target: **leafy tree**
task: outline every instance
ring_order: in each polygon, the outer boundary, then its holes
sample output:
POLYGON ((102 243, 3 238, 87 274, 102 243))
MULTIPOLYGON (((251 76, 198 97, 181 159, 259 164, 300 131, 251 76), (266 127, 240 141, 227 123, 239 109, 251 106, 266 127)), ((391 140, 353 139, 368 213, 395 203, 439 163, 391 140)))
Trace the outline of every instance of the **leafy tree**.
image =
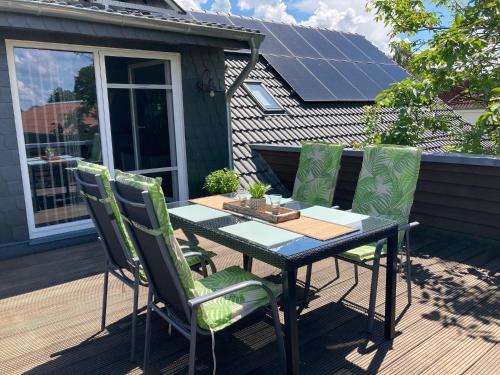
POLYGON ((97 103, 97 98, 95 78, 95 71, 93 65, 89 65, 80 69, 77 76, 75 77, 74 90, 76 100, 81 100, 83 105, 82 111, 84 115, 89 115, 95 117, 97 116, 95 112, 97 103))
POLYGON ((372 137, 383 141, 392 140, 410 144, 418 142, 419 137, 426 129, 451 131, 459 143, 453 150, 461 152, 500 152, 499 95, 500 77, 500 38, 498 30, 500 23, 500 8, 497 0, 427 0, 368 0, 367 7, 376 13, 376 18, 391 28, 392 48, 396 60, 410 71, 412 77, 395 84, 391 88, 380 93, 376 98, 375 109, 368 109, 366 113, 368 131, 372 131, 372 137), (465 95, 489 108, 487 112, 475 125, 451 129, 445 114, 432 114, 430 108, 439 109, 438 95, 457 86, 463 86, 465 95), (394 126, 386 128, 372 124, 386 107, 398 109, 399 117, 394 126), (487 150, 483 146, 483 139, 488 139, 495 145, 487 150), (445 22, 444 10, 450 14, 451 22, 445 22), (404 136, 409 136, 409 140, 403 140, 404 136))
POLYGON ((59 87, 57 87, 51 92, 48 99, 47 100, 48 103, 57 103, 71 101, 75 100, 75 95, 72 91, 68 90, 64 90, 63 88, 59 87))

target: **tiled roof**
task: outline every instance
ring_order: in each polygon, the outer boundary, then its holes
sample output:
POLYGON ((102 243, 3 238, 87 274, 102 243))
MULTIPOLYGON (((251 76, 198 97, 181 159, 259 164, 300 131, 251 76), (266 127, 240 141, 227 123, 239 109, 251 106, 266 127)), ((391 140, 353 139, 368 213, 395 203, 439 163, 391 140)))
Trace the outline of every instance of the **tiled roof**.
MULTIPOLYGON (((249 145, 258 143, 263 144, 298 145, 303 141, 318 141, 342 143, 347 146, 363 142, 366 138, 364 134, 363 113, 363 103, 342 102, 322 103, 305 103, 295 94, 265 60, 261 57, 255 68, 251 72, 248 78, 261 81, 281 105, 286 109, 286 113, 280 114, 265 114, 245 90, 240 87, 232 100, 231 111, 232 120, 233 154, 235 169, 239 172, 246 183, 251 183, 258 179, 272 182, 273 177, 272 172, 257 154, 253 155, 249 145)), ((247 63, 249 56, 242 54, 226 53, 226 85, 232 82, 247 63)), ((453 143, 445 136, 428 133, 422 145, 428 152, 443 152, 445 146, 453 143)), ((398 117, 395 112, 388 110, 384 115, 384 121, 389 123, 398 117)), ((461 118, 457 115, 456 120, 461 118)))
POLYGON ((167 9, 157 8, 157 12, 153 12, 139 9, 133 9, 133 4, 129 4, 130 8, 124 3, 125 7, 111 6, 106 7, 104 4, 88 1, 90 0, 15 0, 11 3, 36 3, 76 9, 84 9, 95 12, 113 15, 127 16, 137 18, 142 18, 151 20, 172 22, 189 26, 209 27, 222 30, 247 32, 260 34, 259 30, 254 30, 229 24, 225 24, 210 22, 204 22, 195 20, 189 13, 181 14, 167 9))
POLYGON ((481 109, 484 110, 485 108, 484 104, 477 100, 475 100, 466 93, 466 87, 462 86, 457 86, 452 89, 440 95, 441 100, 442 100, 448 105, 455 110, 481 109))

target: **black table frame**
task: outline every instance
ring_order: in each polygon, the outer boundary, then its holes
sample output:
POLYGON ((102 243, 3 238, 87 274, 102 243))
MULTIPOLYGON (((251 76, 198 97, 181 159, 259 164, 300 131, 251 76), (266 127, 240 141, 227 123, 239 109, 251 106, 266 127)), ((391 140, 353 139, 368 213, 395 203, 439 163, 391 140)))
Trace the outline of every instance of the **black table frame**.
POLYGON ((362 233, 320 246, 303 253, 288 257, 280 256, 270 250, 266 252, 263 248, 216 229, 209 229, 201 223, 195 223, 171 214, 170 219, 174 228, 193 233, 230 248, 243 254, 244 264, 248 265, 248 258, 255 258, 281 269, 283 275, 282 280, 283 292, 281 300, 284 313, 284 335, 286 354, 287 374, 299 374, 300 364, 296 284, 297 286, 297 272, 299 268, 341 253, 345 251, 383 239, 387 239, 387 257, 384 335, 387 340, 392 340, 395 334, 396 283, 397 269, 398 234, 398 224, 389 222, 386 225, 367 233, 362 233))

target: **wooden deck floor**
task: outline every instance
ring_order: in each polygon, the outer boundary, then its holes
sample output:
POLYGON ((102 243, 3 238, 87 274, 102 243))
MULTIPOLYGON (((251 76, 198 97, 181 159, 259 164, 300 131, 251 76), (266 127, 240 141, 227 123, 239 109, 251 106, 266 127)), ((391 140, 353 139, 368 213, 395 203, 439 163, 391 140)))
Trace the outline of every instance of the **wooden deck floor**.
MULTIPOLYGON (((304 374, 496 374, 500 366, 500 318, 498 313, 500 304, 500 244, 461 238, 448 234, 423 231, 416 236, 413 263, 413 304, 408 308, 405 282, 398 282, 398 335, 391 346, 383 340, 381 316, 371 337, 364 332, 369 288, 369 272, 362 270, 358 286, 353 288, 353 267, 342 262, 340 276, 334 280, 333 260, 326 260, 315 265, 313 273, 313 286, 319 290, 300 320, 301 369, 304 374)), ((96 243, 0 262, 0 374, 141 374, 144 321, 144 314, 139 318, 137 362, 129 362, 131 291, 111 277, 107 331, 99 333, 102 279, 103 252, 96 243)), ((234 328, 229 335, 216 337, 217 373, 222 374, 275 374, 278 369, 272 322, 261 317, 234 328)), ((153 321, 152 371, 164 373, 185 373, 187 364, 187 341, 178 334, 168 335, 166 325, 157 319, 153 321)), ((204 245, 217 253, 216 263, 219 268, 242 263, 240 254, 203 240, 204 245)), ((199 373, 211 373, 212 363, 209 341, 199 343, 199 373)), ((256 261, 254 271, 261 276, 278 277, 279 271, 256 261)), ((382 315, 384 294, 381 289, 378 298, 378 313, 382 315)), ((143 290, 140 301, 143 307, 145 294, 143 290)), ((304 272, 298 276, 303 280, 304 272)))

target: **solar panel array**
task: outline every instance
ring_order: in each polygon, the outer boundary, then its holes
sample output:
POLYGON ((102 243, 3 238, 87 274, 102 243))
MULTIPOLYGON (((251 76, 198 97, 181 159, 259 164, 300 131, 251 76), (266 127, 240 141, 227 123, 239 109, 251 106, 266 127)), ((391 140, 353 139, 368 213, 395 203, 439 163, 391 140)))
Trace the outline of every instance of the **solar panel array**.
POLYGON ((377 48, 360 35, 265 21, 228 15, 200 12, 191 12, 191 16, 199 21, 229 24, 257 30, 267 35, 259 51, 268 62, 304 101, 318 102, 339 101, 372 101, 379 92, 390 87, 391 83, 403 80, 409 75, 377 48))

